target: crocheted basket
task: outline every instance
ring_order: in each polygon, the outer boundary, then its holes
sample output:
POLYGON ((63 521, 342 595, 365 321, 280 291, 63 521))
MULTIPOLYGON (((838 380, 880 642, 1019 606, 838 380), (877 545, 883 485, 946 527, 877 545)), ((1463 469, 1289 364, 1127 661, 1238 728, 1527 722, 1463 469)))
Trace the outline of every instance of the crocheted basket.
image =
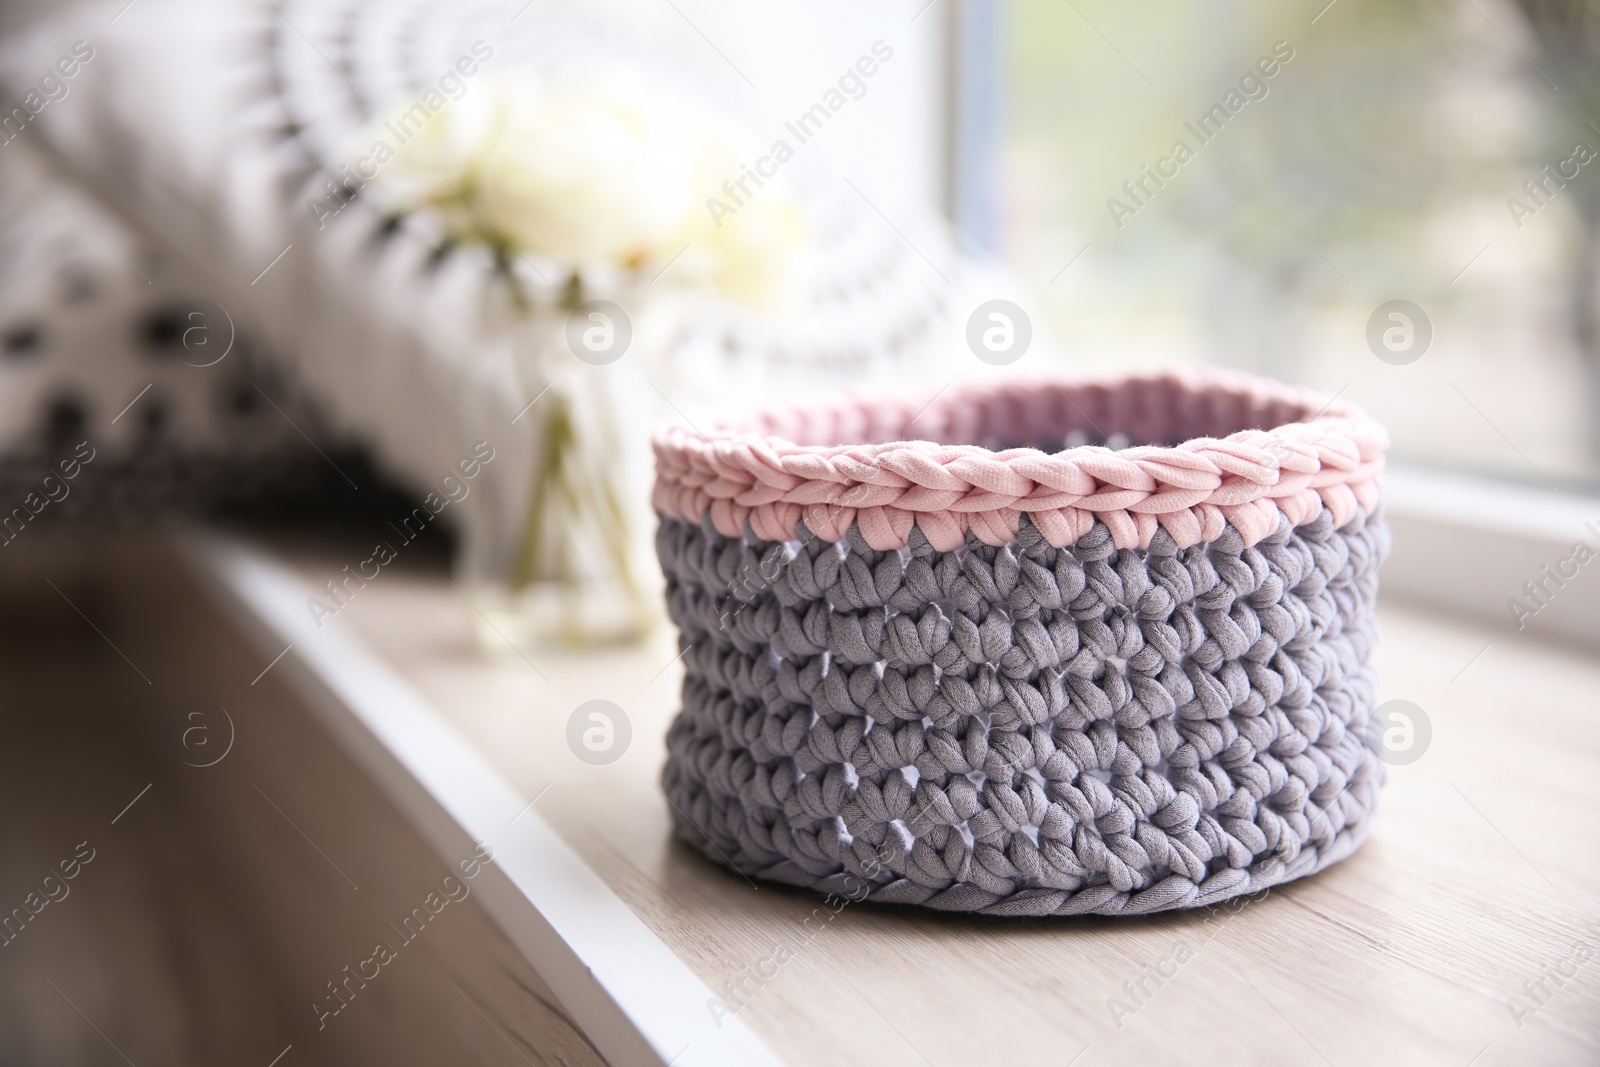
POLYGON ((709 856, 747 874, 864 899, 991 914, 1136 914, 1209 905, 1313 872, 1348 855, 1365 838, 1384 770, 1366 727, 1373 707, 1376 571, 1389 546, 1379 500, 1386 432, 1354 407, 1266 381, 1209 371, 949 389, 928 406, 899 401, 767 414, 707 437, 678 426, 656 435, 658 548, 687 673, 662 780, 680 835, 709 856))

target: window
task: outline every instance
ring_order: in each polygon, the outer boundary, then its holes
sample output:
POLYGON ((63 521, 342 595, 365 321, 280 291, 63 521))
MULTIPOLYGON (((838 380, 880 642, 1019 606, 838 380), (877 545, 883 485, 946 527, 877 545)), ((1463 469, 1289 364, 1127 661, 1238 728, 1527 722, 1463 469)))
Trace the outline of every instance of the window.
POLYGON ((1429 5, 1343 0, 1327 4, 1195 4, 1166 0, 1131 7, 1100 0, 1022 0, 954 6, 948 14, 959 81, 953 206, 970 242, 988 246, 1031 285, 1069 365, 1105 369, 1194 361, 1236 367, 1342 394, 1385 422, 1394 436, 1394 458, 1594 492, 1600 485, 1600 345, 1596 327, 1600 174, 1600 13, 1572 2, 1471 0, 1429 5))

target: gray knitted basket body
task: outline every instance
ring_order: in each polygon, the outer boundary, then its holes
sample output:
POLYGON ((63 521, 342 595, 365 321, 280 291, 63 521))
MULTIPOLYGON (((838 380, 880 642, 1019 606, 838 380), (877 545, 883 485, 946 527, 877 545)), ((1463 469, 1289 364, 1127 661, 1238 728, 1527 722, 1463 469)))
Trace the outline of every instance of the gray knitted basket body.
POLYGON ((997 535, 973 519, 958 546, 936 549, 917 520, 898 547, 872 547, 862 512, 831 540, 798 519, 784 540, 758 537, 747 515, 742 536, 719 531, 710 507, 699 518, 676 516, 658 489, 658 547, 685 664, 682 711, 670 728, 663 783, 681 836, 710 857, 748 874, 860 898, 992 914, 1135 914, 1210 904, 1314 872, 1348 854, 1365 838, 1384 769, 1367 735, 1375 697, 1373 604, 1388 537, 1375 496, 1335 508, 1326 487, 1314 502, 1282 510, 1263 534, 1261 515, 1209 516, 1205 538, 1181 548, 1166 517, 1137 545, 1112 515, 1056 546, 1026 509, 1014 515, 1015 532, 997 535))

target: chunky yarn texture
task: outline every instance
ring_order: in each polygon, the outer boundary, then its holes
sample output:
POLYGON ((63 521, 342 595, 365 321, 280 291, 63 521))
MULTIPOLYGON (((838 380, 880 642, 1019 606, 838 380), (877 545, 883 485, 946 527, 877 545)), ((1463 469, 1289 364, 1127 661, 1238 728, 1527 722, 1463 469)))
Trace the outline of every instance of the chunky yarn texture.
POLYGON ((960 548, 970 530, 986 545, 1003 545, 1017 536, 1023 514, 1056 547, 1068 546, 1098 522, 1107 525, 1118 548, 1146 547, 1160 527, 1182 548, 1221 537, 1223 524, 1233 525, 1250 545, 1276 529, 1280 512, 1298 526, 1327 506, 1341 526, 1359 509, 1374 510, 1388 437, 1382 427, 1352 406, 1263 380, 1212 371, 1153 374, 1101 381, 1016 383, 943 392, 931 402, 852 403, 759 415, 747 426, 725 428, 705 438, 691 427, 670 427, 655 439, 657 466, 654 505, 664 515, 695 520, 704 515, 724 535, 789 540, 803 518, 812 534, 837 542, 856 524, 873 549, 904 547, 914 526, 935 549, 960 548), (1130 448, 1066 447, 1075 437, 1106 434, 1145 443, 1130 448))
MULTIPOLYGON (((682 837, 716 860, 757 876, 880 901, 995 914, 1135 914, 1206 905, 1304 875, 1346 856, 1366 835, 1383 772, 1370 736, 1377 571, 1389 543, 1375 494, 1382 451, 1365 477, 1371 502, 1337 510, 1321 497, 1310 515, 1276 507, 1272 529, 1243 531, 1226 518, 1206 537, 1186 545, 1163 523, 1130 546, 1101 518, 1063 545, 1024 512, 1002 544, 987 543, 982 522, 968 523, 961 544, 940 549, 914 522, 901 546, 874 545, 859 517, 835 538, 797 522, 782 539, 722 530, 711 509, 691 518, 663 511, 657 543, 685 664, 682 711, 670 728, 663 783, 682 837)), ((1115 456, 1136 450, 1066 449, 1115 456)))

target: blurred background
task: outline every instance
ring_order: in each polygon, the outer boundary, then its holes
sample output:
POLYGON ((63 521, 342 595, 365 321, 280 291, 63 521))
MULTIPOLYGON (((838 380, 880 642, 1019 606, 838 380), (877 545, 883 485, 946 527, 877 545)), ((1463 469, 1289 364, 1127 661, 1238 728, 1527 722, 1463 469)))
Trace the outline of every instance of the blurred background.
POLYGON ((1597 473, 1596 239, 1600 184, 1578 164, 1531 196, 1523 186, 1600 140, 1596 16, 1593 5, 1537 2, 1395 4, 1340 0, 1330 5, 1167 5, 1136 11, 1111 5, 1028 3, 981 5, 972 14, 989 41, 969 91, 989 117, 975 129, 972 190, 957 200, 975 242, 994 251, 1037 287, 1067 359, 1144 365, 1184 358, 1235 366, 1344 393, 1390 427, 1397 459, 1594 490, 1597 473), (1433 320, 1432 350, 1413 366, 1395 368, 1373 360, 1363 338, 1373 308, 1396 297, 1416 302, 1433 320), (1281 40, 1294 55, 1212 142, 1202 145, 1188 129, 1281 40), (1197 154, 1136 213, 1115 224, 1105 202, 1184 137, 1197 154), (1055 273, 1087 246, 1082 261, 1054 282, 1055 273))
MULTIPOLYGON (((755 6, 719 0, 0 0, 0 665, 12 742, 0 755, 0 805, 30 814, 5 841, 0 888, 18 901, 76 831, 133 796, 130 762, 169 763, 213 672, 247 680, 261 666, 237 639, 205 625, 168 533, 197 519, 260 536, 321 578, 389 543, 397 571, 452 577, 483 657, 515 658, 638 641, 661 625, 650 499, 650 429, 667 420, 700 425, 774 401, 888 390, 930 397, 960 380, 1207 364, 1267 375, 1356 403, 1388 426, 1399 470, 1474 479, 1459 515, 1487 521, 1524 508, 1523 488, 1559 492, 1587 517, 1600 493, 1600 7, 1578 0, 1107 2, 1103 0, 780 0, 755 6), (980 353, 968 327, 996 299, 1030 340, 980 353), (176 696, 126 672, 192 658, 205 664, 176 696)), ((144 809, 161 822, 103 846, 122 882, 59 934, 1 949, 0 1062, 119 1062, 78 1017, 105 1017, 132 982, 150 1002, 118 1023, 177 1062, 212 1062, 310 1028, 302 978, 284 958, 310 950, 364 915, 305 895, 285 857, 304 845, 260 799, 160 778, 144 809), (268 910, 297 908, 292 934, 256 931, 228 901, 268 910), (38 978, 71 957, 84 1009, 38 978)), ((288 768, 309 796, 377 823, 394 815, 332 746, 310 746, 271 677, 248 698, 263 700, 260 768, 288 768)), ((305 1062, 447 1060, 477 1016, 406 1015, 431 995, 394 982, 390 1014, 345 1027, 305 1062)), ((415 832, 337 845, 422 879, 434 863, 415 832)), ((486 958, 537 985, 482 917, 436 963, 486 958)), ((1487 615, 1557 551, 1541 544, 1480 583, 1487 615)), ((1452 582, 1398 555, 1384 581, 1413 595, 1452 582)), ((1587 602, 1567 593, 1540 622, 1563 641, 1587 602)))
MULTIPOLYGON (((851 200, 850 225, 869 226, 937 286, 941 328, 912 354, 921 367, 969 364, 957 320, 989 294, 1011 294, 1032 318, 1038 340, 1017 371, 1116 369, 1202 362, 1246 369, 1343 395, 1390 427, 1396 459, 1591 493, 1600 482, 1600 329, 1596 325, 1600 184, 1582 158, 1600 145, 1596 15, 1587 5, 1536 0, 1392 5, 1345 0, 1317 9, 1248 3, 1123 10, 1112 5, 984 2, 889 5, 867 13, 843 5, 701 6, 617 2, 567 7, 541 2, 493 29, 536 66, 540 31, 581 24, 590 54, 632 63, 739 118, 755 145, 778 137, 879 40, 895 55, 788 168, 814 221, 828 196, 851 200), (1374 360, 1366 330, 1377 307, 1400 298, 1423 310, 1432 337, 1425 355, 1401 366, 1374 360), (1189 131, 1231 92, 1243 105, 1208 142, 1189 131), (1166 163, 1181 140, 1194 157, 1166 163), (1258 61, 1288 54, 1263 78, 1258 61)), ((237 356, 208 377, 171 375, 114 427, 109 421, 147 378, 139 363, 181 349, 183 301, 219 295, 205 275, 227 242, 246 243, 264 220, 216 219, 222 232, 139 233, 150 189, 105 209, 106 183, 137 161, 169 195, 221 180, 170 154, 183 142, 153 110, 121 114, 67 79, 73 92, 4 144, 5 204, 0 210, 1 435, 9 459, 85 419, 111 441, 146 441, 115 461, 154 463, 161 442, 203 443, 204 462, 182 492, 239 503, 261 495, 211 471, 232 466, 258 481, 303 489, 317 482, 297 434, 262 399, 305 404, 304 422, 325 421, 332 446, 366 452, 383 471, 392 449, 347 417, 296 364, 314 341, 262 318, 260 283, 226 311, 246 331, 237 356), (50 128, 93 121, 67 110, 95 111, 124 135, 116 152, 50 128), (284 381, 285 397, 250 385, 249 363, 284 381)), ((177 18, 188 34, 228 50, 255 29, 243 16, 136 3, 70 26, 72 5, 9 2, 0 24, 12 42, 43 35, 111 34, 81 80, 121 63, 121 83, 139 79, 137 19, 177 18)), ((338 6, 310 4, 304 17, 261 7, 283 32, 276 59, 306 93, 328 90, 330 50, 317 44, 338 6)), ((244 60, 218 52, 194 61, 175 97, 220 92, 218 104, 186 121, 214 126, 215 149, 257 99, 236 80, 244 60)), ((820 271, 859 297, 860 254, 834 244, 820 271)), ((824 389, 872 381, 871 357, 844 373, 814 369, 803 381, 824 389)), ((848 349, 870 310, 833 317, 824 345, 848 349)), ((403 23, 410 5, 347 6, 375 23, 403 23)), ((361 124, 311 101, 296 122, 361 124)), ((452 17, 463 28, 495 21, 472 4, 452 17)), ((19 65, 10 81, 19 100, 37 78, 19 65)), ((746 332, 779 333, 794 323, 771 316, 746 332)), ((377 90, 363 104, 373 115, 391 105, 377 90)), ((341 144, 318 159, 334 170, 341 144)))

